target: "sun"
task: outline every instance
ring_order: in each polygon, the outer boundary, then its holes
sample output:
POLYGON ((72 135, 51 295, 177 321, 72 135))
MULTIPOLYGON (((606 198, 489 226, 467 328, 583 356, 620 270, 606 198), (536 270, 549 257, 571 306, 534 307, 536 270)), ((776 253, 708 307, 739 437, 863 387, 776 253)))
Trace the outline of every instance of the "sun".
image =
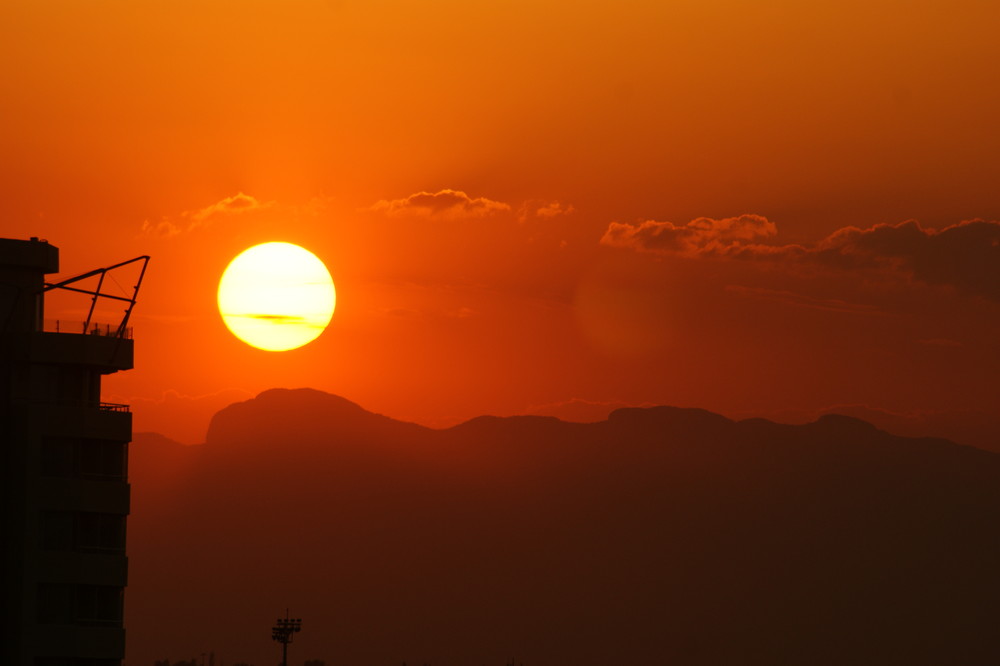
POLYGON ((284 242, 270 242, 251 247, 234 258, 223 273, 218 287, 218 308, 225 324, 236 337, 254 347, 270 351, 286 351, 300 347, 316 339, 327 327, 335 310, 336 292, 330 273, 318 257, 300 246, 284 242))

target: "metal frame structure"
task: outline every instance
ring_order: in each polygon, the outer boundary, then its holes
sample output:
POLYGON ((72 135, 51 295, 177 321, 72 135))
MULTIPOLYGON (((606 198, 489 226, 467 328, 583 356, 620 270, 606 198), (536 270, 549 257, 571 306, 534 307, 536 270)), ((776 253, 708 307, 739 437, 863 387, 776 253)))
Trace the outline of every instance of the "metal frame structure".
POLYGON ((121 339, 125 337, 128 322, 136 302, 137 297, 150 257, 146 254, 108 267, 93 270, 57 283, 45 283, 42 293, 57 289, 63 289, 92 296, 89 312, 83 328, 85 332, 89 329, 98 298, 106 298, 126 302, 128 305, 114 337, 121 339), (143 262, 138 279, 135 285, 131 298, 102 293, 104 279, 108 272, 139 261, 143 262), (100 274, 97 289, 93 291, 67 286, 78 281, 89 278, 100 274))

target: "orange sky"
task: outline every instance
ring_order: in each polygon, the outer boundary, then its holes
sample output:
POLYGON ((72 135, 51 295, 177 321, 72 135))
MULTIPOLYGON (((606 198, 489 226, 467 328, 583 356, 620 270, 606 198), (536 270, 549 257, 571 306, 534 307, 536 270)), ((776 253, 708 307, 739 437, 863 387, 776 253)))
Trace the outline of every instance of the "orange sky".
MULTIPOLYGON (((559 412, 562 404, 599 412, 607 405, 662 403, 711 409, 729 414, 803 414, 843 404, 906 415, 1000 413, 1000 219, 995 32, 1000 6, 983 0, 827 2, 707 0, 617 3, 316 1, 260 2, 13 2, 0 5, 0 236, 42 236, 61 248, 64 277, 146 253, 153 257, 134 317, 137 369, 106 380, 104 397, 133 404, 136 430, 156 430, 185 442, 200 442, 212 411, 271 387, 314 386, 394 417, 441 425, 481 413, 559 412), (215 305, 215 286, 229 260, 249 245, 276 240, 300 243, 325 260, 337 285, 337 310, 328 332, 302 350, 275 354, 249 348, 226 331, 215 305)), ((52 302, 49 315, 73 319, 75 305, 52 302)))

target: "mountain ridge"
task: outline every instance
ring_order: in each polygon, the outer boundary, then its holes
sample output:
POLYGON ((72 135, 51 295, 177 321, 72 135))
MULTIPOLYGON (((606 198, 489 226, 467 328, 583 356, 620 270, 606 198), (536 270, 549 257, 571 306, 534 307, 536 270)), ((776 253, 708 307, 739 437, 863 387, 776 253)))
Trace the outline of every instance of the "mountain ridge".
POLYGON ((705 410, 667 407, 624 408, 600 423, 572 423, 549 417, 479 417, 440 431, 371 413, 346 399, 316 391, 284 389, 220 410, 203 446, 186 446, 143 436, 132 447, 133 514, 129 521, 130 583, 127 600, 131 663, 146 663, 176 646, 178 657, 213 645, 229 662, 265 663, 271 647, 264 633, 247 635, 247 627, 266 626, 276 608, 289 607, 307 623, 295 646, 306 656, 365 666, 419 659, 428 663, 490 663, 512 652, 525 655, 525 663, 746 664, 991 663, 1000 659, 1000 647, 990 640, 1000 584, 995 564, 1000 557, 1000 455, 939 439, 898 437, 852 417, 829 416, 801 426, 758 419, 732 420, 705 410), (148 617, 169 618, 153 626, 148 617))
MULTIPOLYGON (((785 424, 759 417, 735 420, 703 408, 685 408, 666 405, 618 408, 609 413, 608 418, 601 421, 582 422, 570 421, 553 416, 531 414, 502 416, 483 414, 444 428, 433 428, 373 412, 342 396, 312 388, 275 388, 266 390, 250 399, 234 403, 222 409, 212 417, 205 440, 205 444, 220 437, 220 430, 227 426, 227 421, 238 419, 247 410, 292 406, 299 413, 314 415, 321 410, 324 416, 334 415, 340 418, 338 425, 348 424, 352 427, 377 423, 408 427, 415 430, 438 432, 474 429, 478 424, 521 423, 564 424, 586 426, 607 423, 644 423, 655 422, 659 425, 710 424, 720 428, 728 425, 760 422, 794 428, 809 426, 814 427, 833 427, 846 432, 850 430, 888 432, 859 417, 833 413, 820 414, 814 421, 802 424, 785 424)), ((965 446, 940 437, 932 437, 959 446, 965 446)), ((919 437, 899 435, 906 439, 923 439, 919 437)))

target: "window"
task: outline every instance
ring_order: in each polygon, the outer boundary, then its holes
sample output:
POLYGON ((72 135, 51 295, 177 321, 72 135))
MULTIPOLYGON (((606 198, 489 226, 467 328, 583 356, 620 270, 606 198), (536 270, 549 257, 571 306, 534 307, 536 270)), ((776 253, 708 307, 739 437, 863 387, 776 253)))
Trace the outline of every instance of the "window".
POLYGON ((125 533, 126 519, 124 515, 103 513, 81 512, 76 515, 76 545, 78 549, 90 551, 125 551, 125 533))
POLYGON ((73 365, 60 365, 57 369, 57 400, 64 403, 95 402, 99 400, 100 390, 100 375, 92 369, 86 367, 73 365))
POLYGON ((53 477, 124 481, 127 476, 127 443, 123 442, 78 438, 50 438, 43 439, 41 450, 41 471, 43 475, 53 477))
POLYGON ((32 666, 121 666, 121 660, 113 658, 91 658, 69 657, 36 657, 32 666))
POLYGON ((75 616, 76 624, 89 625, 121 625, 123 606, 123 588, 114 586, 86 585, 76 585, 76 601, 75 616))
POLYGON ((75 526, 75 513, 68 511, 43 511, 41 515, 40 528, 41 547, 52 550, 71 550, 76 547, 75 526))
POLYGON ((119 553, 125 550, 126 524, 126 515, 91 512, 42 511, 40 525, 41 544, 43 548, 54 550, 94 551, 119 553))
POLYGON ((124 479, 126 475, 126 465, 127 445, 123 442, 118 442, 99 440, 82 440, 80 448, 80 472, 83 477, 90 478, 124 479))
POLYGON ((89 626, 121 626, 123 606, 123 588, 114 586, 75 584, 39 583, 38 588, 37 622, 47 624, 65 624, 89 626))
POLYGON ((41 583, 38 586, 37 611, 37 618, 39 623, 52 624, 72 624, 74 619, 74 586, 69 584, 41 583))
POLYGON ((76 456, 77 440, 69 438, 50 438, 43 439, 41 449, 41 471, 43 475, 53 477, 73 477, 76 473, 76 456))

